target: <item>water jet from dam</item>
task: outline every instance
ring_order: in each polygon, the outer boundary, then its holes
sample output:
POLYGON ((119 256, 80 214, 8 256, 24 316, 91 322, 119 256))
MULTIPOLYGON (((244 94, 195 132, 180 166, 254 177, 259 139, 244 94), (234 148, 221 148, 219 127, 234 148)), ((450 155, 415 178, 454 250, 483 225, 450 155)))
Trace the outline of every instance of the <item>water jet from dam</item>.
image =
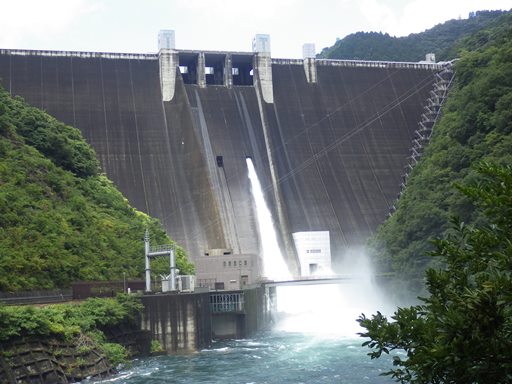
POLYGON ((291 275, 285 263, 279 246, 272 216, 270 211, 265 201, 263 191, 251 158, 247 156, 246 161, 248 169, 248 175, 251 182, 251 189, 255 204, 263 258, 263 276, 273 280, 291 280, 291 275))

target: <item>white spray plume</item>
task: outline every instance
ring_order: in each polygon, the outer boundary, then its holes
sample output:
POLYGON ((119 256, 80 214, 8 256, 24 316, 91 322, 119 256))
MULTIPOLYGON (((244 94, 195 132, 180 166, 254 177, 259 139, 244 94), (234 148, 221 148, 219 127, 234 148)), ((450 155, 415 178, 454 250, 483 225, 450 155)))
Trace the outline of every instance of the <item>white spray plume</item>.
POLYGON ((308 333, 316 335, 353 338, 362 330, 356 320, 361 313, 372 314, 378 311, 385 313, 391 313, 394 307, 390 304, 380 288, 376 286, 372 278, 373 272, 368 258, 362 249, 354 249, 346 253, 342 274, 352 276, 351 280, 338 284, 313 285, 297 286, 283 286, 277 288, 277 310, 280 316, 275 328, 282 331, 308 333))
POLYGON ((287 280, 291 280, 291 274, 288 269, 284 260, 278 243, 275 229, 271 213, 265 201, 263 191, 253 164, 251 158, 246 159, 252 188, 252 192, 255 203, 262 248, 263 264, 263 273, 266 278, 278 281, 287 280))

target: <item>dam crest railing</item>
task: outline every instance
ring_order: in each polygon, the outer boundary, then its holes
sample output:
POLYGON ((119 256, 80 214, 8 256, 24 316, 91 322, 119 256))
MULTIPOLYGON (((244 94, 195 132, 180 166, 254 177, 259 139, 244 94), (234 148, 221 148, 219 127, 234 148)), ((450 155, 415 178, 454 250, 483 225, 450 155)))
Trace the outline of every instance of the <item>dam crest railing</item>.
MULTIPOLYGON (((125 53, 103 52, 44 50, 14 49, 0 49, 0 54, 5 55, 28 56, 65 57, 90 58, 123 59, 146 60, 159 60, 159 53, 125 53)), ((392 68, 440 70, 450 64, 446 62, 434 63, 387 61, 353 60, 320 59, 312 59, 316 65, 325 66, 359 67, 376 68, 392 68)), ((209 54, 228 54, 251 56, 256 54, 249 52, 239 52, 180 50, 174 50, 178 53, 186 54, 203 52, 209 54)), ((285 65, 304 65, 304 59, 271 58, 272 64, 285 65)))
MULTIPOLYGON (((358 60, 346 60, 324 59, 312 59, 316 65, 325 66, 357 67, 378 68, 415 69, 441 70, 450 64, 445 62, 435 63, 410 62, 388 61, 380 61, 358 60)), ((272 64, 285 65, 304 65, 304 59, 294 59, 272 58, 272 64)))
POLYGON ((149 60, 158 60, 158 54, 123 53, 101 52, 70 51, 42 50, 11 49, 10 49, 0 49, 0 54, 3 55, 28 56, 62 57, 92 58, 122 59, 149 60))

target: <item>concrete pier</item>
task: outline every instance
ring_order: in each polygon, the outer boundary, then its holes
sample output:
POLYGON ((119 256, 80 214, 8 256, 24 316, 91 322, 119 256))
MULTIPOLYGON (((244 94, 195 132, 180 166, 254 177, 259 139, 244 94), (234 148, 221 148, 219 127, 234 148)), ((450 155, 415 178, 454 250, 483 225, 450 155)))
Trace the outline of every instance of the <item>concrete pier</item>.
POLYGON ((256 332, 269 326, 270 314, 267 310, 264 294, 265 288, 255 288, 245 290, 182 294, 162 294, 146 295, 141 298, 144 307, 141 325, 141 330, 150 331, 153 339, 159 341, 167 353, 186 353, 196 351, 209 346, 212 340, 249 337, 256 332))
POLYGON ((178 68, 179 63, 178 59, 178 55, 176 51, 171 49, 161 49, 159 53, 160 77, 161 88, 162 96, 163 101, 169 102, 173 99, 175 91, 176 81, 176 72, 178 68))
POLYGON ((163 294, 143 296, 142 301, 144 309, 141 325, 142 330, 150 331, 153 338, 159 341, 165 350, 169 353, 183 353, 196 351, 207 346, 211 343, 211 320, 209 294, 205 293, 202 294, 163 294))

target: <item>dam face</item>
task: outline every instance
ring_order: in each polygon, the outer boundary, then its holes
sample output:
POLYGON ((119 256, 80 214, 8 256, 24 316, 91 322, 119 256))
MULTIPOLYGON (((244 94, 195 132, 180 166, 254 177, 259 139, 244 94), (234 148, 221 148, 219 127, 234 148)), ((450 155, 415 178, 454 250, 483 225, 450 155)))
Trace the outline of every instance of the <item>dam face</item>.
POLYGON ((13 95, 20 95, 30 104, 79 129, 96 151, 104 171, 135 207, 160 219, 169 234, 197 261, 206 255, 260 255, 260 243, 245 159, 249 156, 253 159, 290 265, 296 271, 298 266, 291 233, 306 231, 329 231, 333 261, 340 259, 347 247, 361 245, 385 219, 397 196, 418 123, 441 66, 400 63, 342 62, 315 60, 277 60, 261 54, 211 53, 172 50, 155 55, 142 55, 0 50, 0 83, 13 95))

